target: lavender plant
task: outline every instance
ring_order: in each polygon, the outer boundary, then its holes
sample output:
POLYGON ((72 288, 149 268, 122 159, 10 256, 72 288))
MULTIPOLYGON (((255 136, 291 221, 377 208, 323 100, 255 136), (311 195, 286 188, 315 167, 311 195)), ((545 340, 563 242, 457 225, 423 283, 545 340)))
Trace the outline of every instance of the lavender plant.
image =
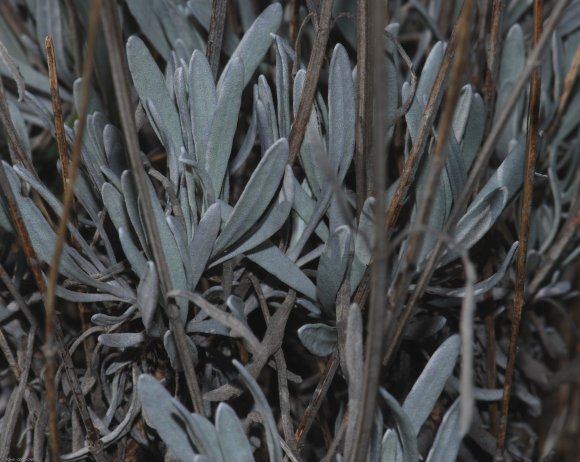
POLYGON ((9 0, 0 3, 0 118, 2 133, 0 224, 0 346, 2 353, 0 460, 15 457, 34 460, 303 460, 348 461, 546 460, 573 457, 564 428, 577 392, 565 386, 577 380, 576 329, 580 196, 577 71, 580 64, 580 2, 423 1, 397 2, 292 1, 150 0, 59 1, 9 0), (569 396, 551 408, 556 390, 569 396))

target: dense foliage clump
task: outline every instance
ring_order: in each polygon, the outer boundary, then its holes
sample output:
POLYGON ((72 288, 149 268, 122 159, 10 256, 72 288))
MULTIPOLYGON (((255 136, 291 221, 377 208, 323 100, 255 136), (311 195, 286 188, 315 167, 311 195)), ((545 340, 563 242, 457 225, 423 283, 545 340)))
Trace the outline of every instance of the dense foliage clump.
POLYGON ((0 279, 0 415, 0 460, 352 461, 575 460, 578 405, 578 257, 580 253, 580 91, 580 1, 401 1, 291 0, 281 3, 258 0, 5 0, 0 3, 0 279))

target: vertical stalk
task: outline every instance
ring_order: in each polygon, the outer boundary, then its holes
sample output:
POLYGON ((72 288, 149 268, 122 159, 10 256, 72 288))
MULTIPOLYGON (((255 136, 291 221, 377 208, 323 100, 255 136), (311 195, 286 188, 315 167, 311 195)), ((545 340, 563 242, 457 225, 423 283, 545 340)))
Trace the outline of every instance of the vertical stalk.
MULTIPOLYGON (((520 324, 524 302, 525 279, 530 216, 533 190, 533 179, 538 147, 541 73, 541 66, 537 65, 532 74, 530 88, 530 98, 528 111, 527 151, 526 156, 519 233, 519 245, 516 260, 516 270, 515 293, 512 320, 511 333, 506 371, 503 390, 497 447, 500 452, 504 451, 507 429, 507 422, 509 410, 510 397, 517 352, 517 344, 520 324)), ((538 44, 542 30, 543 20, 543 0, 534 0, 533 9, 533 31, 532 42, 534 46, 538 44)))
MULTIPOLYGON (((385 220, 377 219, 375 233, 374 260, 371 271, 371 297, 368 320, 363 379, 363 393, 358 412, 350 410, 351 415, 359 415, 355 427, 354 439, 350 453, 346 455, 346 459, 353 462, 366 460, 373 425, 381 371, 381 362, 384 343, 384 323, 386 312, 386 283, 388 268, 386 225, 385 220)), ((372 120, 365 120, 365 124, 371 124, 368 129, 372 134, 372 144, 370 148, 373 160, 374 176, 373 183, 376 200, 376 214, 381 217, 386 207, 386 192, 387 166, 384 139, 385 133, 384 94, 382 90, 384 84, 384 59, 383 34, 384 2, 380 0, 369 0, 369 26, 368 73, 373 91, 372 120)))

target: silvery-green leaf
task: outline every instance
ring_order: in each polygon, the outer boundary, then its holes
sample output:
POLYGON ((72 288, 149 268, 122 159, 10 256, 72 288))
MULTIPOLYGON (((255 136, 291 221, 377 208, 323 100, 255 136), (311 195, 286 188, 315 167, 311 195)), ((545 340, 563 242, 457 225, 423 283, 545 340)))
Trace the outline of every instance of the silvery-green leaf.
POLYGON ((230 311, 239 319, 244 322, 247 322, 246 318, 245 313, 244 301, 240 297, 236 295, 231 295, 226 299, 226 304, 230 311))
POLYGON ((461 142, 464 161, 467 169, 469 169, 474 160, 484 135, 486 112, 485 106, 483 100, 480 95, 476 93, 473 97, 471 104, 469 116, 464 132, 463 138, 461 142))
MULTIPOLYGON (((179 355, 171 331, 167 330, 163 337, 163 341, 164 347, 167 353, 170 360, 171 366, 177 371, 182 371, 183 369, 179 355)), ((197 364, 198 360, 198 353, 197 348, 191 339, 186 335, 186 342, 188 345, 191 354, 190 357, 194 364, 197 364)))
MULTIPOLYGON (((511 95, 515 83, 524 67, 525 61, 525 50, 524 35, 520 24, 514 24, 510 29, 505 39, 502 49, 501 60, 499 65, 498 84, 498 92, 495 115, 497 117, 502 110, 507 100, 511 95)), ((508 147, 511 140, 516 138, 521 130, 521 123, 524 107, 524 95, 519 100, 498 139, 496 150, 503 159, 508 151, 508 147)))
POLYGON ((459 399, 457 399, 447 411, 442 421, 430 451, 427 458, 427 462, 448 461, 456 460, 460 445, 462 440, 462 436, 459 431, 459 399))
MULTIPOLYGON (((242 61, 245 72, 243 87, 247 84, 273 41, 272 33, 276 32, 280 26, 283 15, 282 6, 278 3, 274 3, 265 9, 256 19, 252 25, 246 32, 231 57, 226 67, 226 70, 237 58, 242 61)), ((222 75, 218 84, 218 88, 223 85, 225 71, 222 75)))
POLYGON ((426 317, 414 316, 405 329, 404 337, 416 341, 427 338, 438 332, 447 324, 447 320, 444 316, 438 315, 426 317))
MULTIPOLYGON (((295 180, 294 199, 293 207, 299 216, 305 223, 309 223, 316 209, 316 201, 310 197, 298 180, 295 180)), ((329 232, 327 225, 324 221, 320 221, 315 229, 316 234, 325 242, 328 238, 329 232)))
POLYGON ((451 375, 459 355, 460 347, 460 336, 455 334, 444 341, 435 352, 430 359, 404 401, 403 408, 410 420, 416 436, 425 420, 431 412, 448 379, 451 375))
POLYGON ((183 219, 183 217, 177 217, 169 214, 166 218, 167 223, 172 233, 180 253, 181 258, 184 263, 185 274, 188 285, 191 285, 192 276, 191 272, 191 268, 187 263, 189 259, 189 249, 187 239, 187 233, 183 219))
MULTIPOLYGON (((178 153, 183 143, 181 132, 181 127, 178 112, 166 88, 163 75, 142 40, 135 36, 131 36, 127 43, 127 57, 134 85, 145 108, 147 100, 151 100, 151 105, 156 109, 167 130, 165 136, 170 145, 166 147, 168 154, 178 153)), ((178 180, 177 158, 173 156, 168 161, 170 179, 175 186, 178 180)))
MULTIPOLYGON (((152 206, 152 210, 155 220, 157 229, 171 278, 173 288, 178 289, 187 289, 187 283, 183 261, 176 242, 166 221, 165 216, 152 184, 148 181, 148 188, 152 206)), ((180 310, 182 318, 185 322, 187 315, 187 303, 182 302, 180 305, 180 310)))
POLYGON ((101 188, 101 194, 104 205, 112 222, 116 229, 122 227, 126 229, 130 229, 130 225, 124 205, 122 196, 116 188, 110 183, 105 182, 101 188))
MULTIPOLYGON (((46 202, 59 217, 62 213, 62 205, 50 190, 40 181, 27 170, 19 165, 15 165, 12 171, 29 184, 46 202)), ((70 220, 67 224, 67 229, 79 245, 82 252, 98 270, 104 270, 104 266, 92 248, 86 241, 77 228, 70 220)), ((79 254, 71 251, 74 250, 67 246, 66 253, 70 252, 72 257, 79 254)), ((85 262, 82 258, 79 263, 81 265, 85 262)))
POLYGON ((9 100, 8 102, 8 106, 10 114, 10 118, 16 131, 18 138, 25 153, 29 160, 32 160, 32 152, 26 124, 18 106, 13 102, 9 100))
POLYGON ((143 276, 140 280, 137 290, 137 302, 141 315, 143 324, 148 333, 152 325, 158 303, 158 295, 159 285, 156 268, 154 262, 148 261, 145 268, 143 276))
POLYGON ((124 253, 131 266, 132 270, 141 278, 144 276, 147 263, 147 261, 142 252, 136 247, 130 234, 122 226, 118 230, 120 242, 124 253))
POLYGON ((396 461, 399 449, 398 450, 399 445, 396 433, 392 430, 388 430, 384 435, 381 444, 381 462, 391 462, 396 461))
MULTIPOLYGON (((517 240, 511 246, 498 271, 488 278, 478 283, 474 284, 474 295, 478 296, 488 292, 504 279, 506 273, 513 260, 519 244, 517 240)), ((428 286, 425 291, 431 294, 441 295, 449 297, 454 297, 463 298, 465 294, 465 288, 448 288, 428 286)))
MULTIPOLYGON (((445 46, 444 42, 437 42, 433 47, 427 58, 420 76, 413 101, 406 116, 406 119, 412 140, 414 141, 417 134, 425 105, 428 99, 437 74, 442 62, 445 46)), ((405 95, 402 96, 406 99, 405 95)))
POLYGON ((460 96, 455 108, 452 126, 453 128, 453 133, 458 143, 462 140, 470 113, 473 99, 472 85, 468 84, 462 87, 460 96))
POLYGON ((224 402, 218 405, 216 412, 215 423, 222 454, 227 455, 228 461, 235 462, 252 462, 254 461, 250 444, 242 426, 234 410, 224 402))
POLYGON ((224 226, 215 244, 214 254, 234 243, 244 235, 257 221, 268 206, 280 184, 288 158, 288 144, 286 139, 280 139, 268 150, 254 171, 231 214, 224 226))
POLYGON ((218 87, 218 101, 212 119, 206 151, 204 155, 205 168, 210 176, 215 193, 219 196, 228 164, 238 119, 245 73, 243 62, 238 58, 232 58, 229 64, 222 74, 221 81, 222 85, 218 87))
POLYGON ((314 300, 316 299, 316 287, 308 277, 276 246, 269 243, 265 243, 262 248, 246 253, 246 257, 263 268, 270 274, 297 291, 314 300))
POLYGON ((196 454, 190 442, 186 429, 184 427, 188 424, 178 414, 176 417, 175 406, 172 398, 165 388, 151 376, 147 374, 142 374, 139 378, 137 386, 138 395, 141 403, 143 415, 147 424, 156 430, 161 438, 172 452, 180 459, 184 461, 192 460, 196 454))
POLYGON ((195 148, 192 127, 190 108, 188 93, 188 68, 179 66, 175 71, 173 79, 174 91, 174 95, 179 115, 181 126, 182 135, 185 143, 186 152, 190 153, 192 157, 195 152, 195 148))
POLYGON ((329 109, 328 116, 329 120, 328 133, 328 153, 338 175, 338 182, 342 183, 352 159, 355 139, 355 92, 351 74, 351 67, 347 52, 342 45, 337 44, 334 49, 330 64, 329 77, 328 100, 329 109))
POLYGON ((233 250, 211 264, 216 265, 231 258, 247 251, 255 248, 264 242, 276 233, 283 225, 286 221, 291 211, 294 197, 294 178, 291 167, 287 165, 285 168, 285 173, 282 186, 277 201, 272 204, 262 220, 258 224, 258 228, 250 234, 249 238, 242 243, 233 250))
POLYGON ((375 220, 374 215, 375 197, 368 197, 365 201, 363 205, 355 238, 354 249, 354 256, 352 262, 350 274, 350 285, 351 293, 354 293, 359 284, 366 269, 371 260, 373 246, 374 244, 374 234, 375 220))
POLYGON ((129 333, 125 332, 123 333, 117 333, 103 334, 99 335, 98 340, 99 343, 105 346, 113 348, 123 348, 134 347, 142 344, 145 339, 144 333, 129 333))
MULTIPOLYGON (((322 135, 316 105, 314 103, 309 118, 306 128, 302 144, 300 150, 300 161, 302 165, 309 184, 315 196, 318 197, 327 181, 323 173, 323 169, 320 165, 321 156, 326 155, 326 151, 322 135)), ((300 100, 306 77, 306 70, 300 70, 296 75, 294 82, 293 103, 293 107, 294 117, 296 117, 300 100)))
POLYGON ((139 25, 141 30, 161 55, 167 59, 169 57, 171 50, 170 44, 168 44, 166 37, 153 8, 144 8, 143 3, 139 0, 128 0, 126 2, 130 12, 133 16, 139 25))
POLYGON ((190 115, 197 161, 205 165, 206 159, 206 152, 213 116, 216 108, 217 100, 217 95, 212 73, 207 59, 204 54, 197 50, 194 51, 189 64, 189 97, 190 115))
POLYGON ((206 300, 204 297, 196 293, 185 291, 175 290, 168 293, 168 296, 179 298, 190 301, 203 310, 207 315, 216 320, 231 330, 231 335, 239 337, 244 339, 247 345, 249 351, 253 353, 260 350, 260 343, 253 332, 244 321, 242 321, 232 314, 222 310, 206 300))
POLYGON ((202 217, 195 232, 192 240, 189 245, 189 252, 192 277, 191 285, 191 289, 194 290, 205 268, 210 255, 213 249, 214 245, 221 223, 220 203, 213 203, 206 211, 202 217))
POLYGON ((298 336, 303 345, 311 354, 322 357, 325 357, 329 355, 335 350, 337 343, 337 333, 336 328, 325 324, 318 323, 316 324, 306 324, 298 329, 298 336))
POLYGON ((216 335, 230 336, 230 330, 225 326, 219 322, 213 319, 206 320, 202 321, 197 321, 194 319, 187 324, 187 333, 198 333, 216 335))
MULTIPOLYGON (((470 249, 488 231, 511 199, 520 188, 523 180, 524 144, 519 141, 471 203, 467 211, 457 224, 454 234, 455 241, 462 245, 464 249, 470 249)), ((445 258, 446 262, 451 261, 445 258)))
MULTIPOLYGON (((391 411, 395 420, 402 445, 403 461, 408 462, 412 462, 420 460, 417 445, 417 440, 416 436, 418 429, 416 430, 411 417, 405 409, 406 408, 400 406, 396 399, 392 396, 383 388, 379 388, 379 393, 391 411)), ((385 448, 388 444, 388 451, 392 454, 397 452, 392 450, 392 441, 386 436, 390 433, 387 432, 383 441, 382 461, 387 461, 385 448)), ((432 411, 429 408, 429 413, 432 411)))
MULTIPOLYGON (((130 170, 126 170, 122 173, 121 180, 122 190, 126 211, 131 223, 133 229, 137 235, 142 248, 145 250, 147 249, 147 239, 146 241, 144 226, 142 222, 138 208, 137 192, 136 192, 132 173, 130 170)), ((128 231, 132 228, 127 228, 126 231, 128 231)))
POLYGON ((91 323, 92 323, 98 326, 108 326, 122 322, 128 320, 133 314, 137 309, 137 305, 132 305, 119 316, 115 316, 107 315, 102 313, 98 313, 94 314, 91 318, 91 323))
POLYGON ((283 39, 277 35, 275 36, 276 44, 276 87, 278 124, 280 135, 280 137, 289 137, 291 123, 290 114, 289 92, 290 90, 288 58, 283 43, 283 39))
POLYGON ((348 253, 350 249, 350 245, 351 233, 349 228, 345 226, 340 226, 335 232, 331 233, 327 242, 324 250, 320 258, 317 274, 317 291, 318 297, 327 315, 333 317, 336 295, 344 277, 348 264, 348 253))
POLYGON ((282 453, 279 442, 279 437, 276 422, 269 404, 261 389, 249 372, 235 358, 232 363, 240 373, 240 377, 251 393, 263 417, 270 462, 282 462, 282 453))
POLYGON ((260 75, 258 79, 257 90, 258 99, 257 104, 260 139, 263 140, 262 146, 262 150, 265 151, 279 138, 276 116, 276 111, 271 90, 264 75, 260 75))
POLYGON ((121 297, 108 293, 91 293, 72 291, 57 285, 56 290, 56 295, 60 298, 77 303, 86 303, 109 302, 113 301, 116 302, 126 302, 130 303, 134 302, 134 297, 121 297))

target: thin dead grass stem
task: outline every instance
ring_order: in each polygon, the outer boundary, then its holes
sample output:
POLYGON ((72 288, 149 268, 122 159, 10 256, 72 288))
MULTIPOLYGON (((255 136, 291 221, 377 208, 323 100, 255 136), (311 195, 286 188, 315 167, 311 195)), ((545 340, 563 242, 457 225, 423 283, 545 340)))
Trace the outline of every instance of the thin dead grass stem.
MULTIPOLYGON (((527 144, 523 189, 520 214, 519 243, 516 260, 516 274, 514 303, 512 317, 511 334, 508 353, 508 359, 504 382, 497 445, 498 450, 503 452, 505 446, 511 390, 516 360, 518 337, 524 302, 528 240, 530 224, 530 217, 533 189, 533 180, 538 148, 541 78, 541 68, 538 64, 532 74, 530 88, 530 97, 528 111, 527 144)), ((533 9, 533 27, 532 42, 535 47, 538 43, 542 31, 543 17, 543 0, 534 0, 533 9)))

